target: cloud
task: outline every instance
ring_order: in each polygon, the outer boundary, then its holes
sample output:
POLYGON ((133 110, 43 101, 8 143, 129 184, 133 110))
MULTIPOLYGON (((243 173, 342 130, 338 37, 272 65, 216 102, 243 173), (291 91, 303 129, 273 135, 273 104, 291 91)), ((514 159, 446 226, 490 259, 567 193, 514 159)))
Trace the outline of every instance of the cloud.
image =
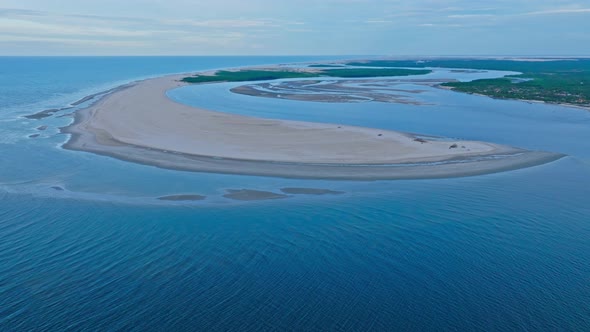
POLYGON ((370 20, 366 20, 365 23, 370 24, 389 24, 394 22, 390 20, 380 19, 368 19, 370 20))
POLYGON ((95 40, 80 38, 70 38, 48 37, 22 36, 23 35, 8 35, 4 34, 0 36, 0 42, 13 42, 36 43, 43 42, 56 43, 65 45, 82 46, 102 47, 133 48, 144 47, 148 45, 147 43, 136 41, 124 41, 110 40, 106 41, 102 40, 95 40))
MULTIPOLYGON (((84 51, 106 53, 118 54, 128 52, 124 45, 135 45, 134 54, 156 54, 164 52, 181 54, 199 54, 203 52, 222 54, 253 54, 248 51, 256 47, 258 54, 296 53, 303 54, 371 54, 400 52, 417 54, 423 52, 478 52, 511 53, 517 50, 573 50, 573 53, 590 52, 590 46, 583 43, 589 39, 582 33, 569 39, 562 37, 569 31, 586 31, 590 28, 584 15, 590 13, 587 3, 573 0, 437 0, 299 0, 295 1, 265 0, 110 0, 92 1, 70 0, 2 0, 3 6, 12 8, 0 8, 0 40, 10 40, 11 45, 25 44, 32 53, 43 52, 43 47, 34 47, 34 41, 46 42, 42 45, 70 45, 66 52, 79 45, 79 54, 84 51)), ((11 52, 5 46, 0 52, 11 52)))
POLYGON ((567 14, 577 14, 590 13, 590 8, 564 8, 558 9, 560 8, 556 9, 553 9, 540 11, 536 11, 524 13, 521 15, 548 15, 567 14))
POLYGON ((26 35, 39 37, 44 36, 87 36, 113 37, 116 38, 126 37, 135 38, 150 35, 150 31, 133 30, 129 30, 106 27, 88 26, 75 26, 66 24, 54 23, 47 23, 37 22, 19 19, 0 19, 0 34, 26 35))
POLYGON ((476 18, 474 19, 489 18, 493 18, 498 16, 494 14, 455 14, 453 15, 449 15, 446 17, 453 19, 471 19, 476 18))
POLYGON ((148 49, 166 48, 166 45, 173 45, 178 50, 184 45, 188 48, 200 46, 222 49, 235 45, 247 48, 251 45, 261 45, 257 40, 265 36, 266 31, 302 29, 306 23, 302 21, 248 18, 190 19, 168 18, 145 18, 71 14, 65 14, 32 10, 10 9, 0 9, 0 41, 29 43, 38 42, 83 47, 105 47, 119 50, 123 45, 127 49, 131 48, 148 49))
POLYGON ((241 28, 264 27, 276 27, 280 26, 280 24, 271 20, 240 19, 228 19, 206 20, 192 20, 185 19, 181 20, 160 20, 156 21, 157 24, 166 25, 182 26, 197 27, 220 28, 241 28))
POLYGON ((448 23, 450 24, 442 23, 421 23, 423 24, 418 24, 419 27, 440 27, 459 28, 464 27, 464 25, 460 24, 456 24, 448 23))

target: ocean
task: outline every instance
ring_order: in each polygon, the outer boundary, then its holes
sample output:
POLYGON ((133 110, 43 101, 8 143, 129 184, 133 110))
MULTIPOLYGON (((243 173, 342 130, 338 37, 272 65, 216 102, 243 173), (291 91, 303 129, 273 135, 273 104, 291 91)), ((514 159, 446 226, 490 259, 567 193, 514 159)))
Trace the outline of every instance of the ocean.
MULTIPOLYGON (((23 117, 43 110, 67 107, 79 99, 134 80, 172 73, 241 66, 326 60, 335 57, 0 57, 0 331, 222 330, 415 331, 513 331, 590 331, 590 112, 579 109, 494 99, 420 86, 422 93, 414 96, 425 105, 376 103, 319 103, 243 96, 228 92, 235 84, 191 86, 168 92, 177 101, 214 110, 262 117, 348 124, 506 144, 529 149, 566 153, 568 157, 545 165, 503 173, 452 179, 385 181, 321 181, 183 172, 158 168, 61 148, 67 137, 58 129, 69 124, 75 107, 38 120, 23 117), (276 191, 284 187, 322 188, 346 192, 341 195, 296 195, 283 200, 242 202, 222 198, 228 188, 276 191), (202 194, 208 199, 197 202, 159 201, 157 197, 181 193, 202 194)), ((453 75, 458 79, 472 79, 476 75, 436 70, 432 77, 453 75)), ((494 77, 503 73, 477 73, 494 77)))

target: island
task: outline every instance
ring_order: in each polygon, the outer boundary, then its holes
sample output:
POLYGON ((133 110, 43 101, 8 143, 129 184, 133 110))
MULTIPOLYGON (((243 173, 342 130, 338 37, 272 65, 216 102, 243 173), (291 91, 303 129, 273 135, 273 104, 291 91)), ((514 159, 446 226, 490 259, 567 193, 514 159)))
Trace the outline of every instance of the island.
MULTIPOLYGON (((195 74, 173 75, 139 81, 113 90, 89 107, 76 112, 74 122, 61 130, 71 135, 63 148, 95 153, 129 161, 166 168, 189 171, 299 178, 362 180, 439 178, 477 175, 505 171, 542 164, 559 159, 564 155, 549 152, 531 151, 485 142, 451 139, 432 138, 394 131, 334 124, 256 118, 207 110, 178 103, 167 97, 166 91, 191 84, 189 78, 212 77, 211 81, 218 81, 216 72, 195 74)), ((320 73, 315 69, 297 70, 308 78, 314 75, 325 75, 325 70, 320 73)), ((261 71, 273 71, 281 77, 286 70, 272 68, 261 71)), ((225 70, 222 81, 232 80, 227 76, 243 74, 229 74, 225 70)))

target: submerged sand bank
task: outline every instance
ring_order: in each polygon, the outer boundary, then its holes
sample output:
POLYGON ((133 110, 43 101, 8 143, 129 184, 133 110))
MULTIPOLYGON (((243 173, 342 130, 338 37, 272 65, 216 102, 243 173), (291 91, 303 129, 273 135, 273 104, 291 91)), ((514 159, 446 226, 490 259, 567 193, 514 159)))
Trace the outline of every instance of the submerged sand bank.
POLYGON ((166 91, 185 84, 178 81, 185 75, 175 75, 141 81, 112 92, 90 107, 76 112, 74 123, 62 130, 73 135, 64 147, 68 149, 87 151, 145 164, 174 169, 209 172, 307 178, 371 179, 432 178, 485 174, 535 165, 558 159, 563 155, 543 152, 531 152, 495 144, 472 141, 460 141, 418 140, 411 135, 398 132, 342 125, 263 119, 209 111, 173 102, 166 95, 166 91))

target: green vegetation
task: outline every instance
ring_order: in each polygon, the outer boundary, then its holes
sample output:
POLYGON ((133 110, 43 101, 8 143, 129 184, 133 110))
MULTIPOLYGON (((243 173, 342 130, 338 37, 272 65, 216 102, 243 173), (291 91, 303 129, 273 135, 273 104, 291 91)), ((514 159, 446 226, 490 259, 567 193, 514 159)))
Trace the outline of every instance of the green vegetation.
POLYGON ((471 82, 453 82, 442 84, 457 91, 481 94, 497 98, 510 99, 532 100, 553 103, 563 103, 581 106, 590 106, 590 71, 579 71, 577 72, 562 72, 529 74, 510 76, 505 78, 476 80, 471 82), (532 79, 529 81, 522 81, 523 78, 532 79))
POLYGON ((456 91, 481 94, 496 98, 511 99, 532 100, 553 103, 564 103, 582 106, 590 106, 590 59, 572 59, 556 61, 522 61, 500 60, 452 59, 435 59, 419 61, 397 60, 378 60, 363 62, 351 62, 347 65, 370 67, 413 67, 417 68, 432 67, 455 68, 483 70, 497 70, 522 72, 524 74, 508 76, 504 78, 475 80, 471 82, 453 82, 442 84, 456 91))
POLYGON ((325 76, 347 78, 365 78, 376 77, 397 76, 401 76, 422 75, 427 74, 433 72, 430 70, 400 69, 395 69, 391 68, 385 69, 376 69, 350 68, 348 69, 336 69, 322 70, 320 75, 325 76))
POLYGON ((237 82, 271 80, 293 78, 316 78, 320 77, 363 78, 395 76, 424 75, 432 72, 425 67, 454 68, 476 70, 496 70, 520 72, 524 74, 509 76, 504 78, 475 80, 471 82, 453 82, 442 84, 457 91, 480 94, 498 98, 542 101, 552 103, 564 103, 582 106, 590 106, 590 59, 572 59, 553 61, 523 61, 480 59, 429 59, 427 60, 376 60, 349 62, 345 65, 365 68, 335 68, 341 66, 333 64, 321 64, 309 65, 315 70, 306 71, 287 68, 276 70, 259 70, 219 71, 212 75, 198 75, 184 78, 183 81, 192 83, 237 82), (402 69, 397 67, 415 68, 417 69, 402 69))
POLYGON ((344 67, 344 65, 336 64, 314 64, 307 66, 310 68, 335 68, 344 67))
POLYGON ((420 75, 430 73, 430 70, 394 69, 367 69, 361 68, 359 69, 329 69, 313 71, 275 70, 251 70, 229 71, 219 71, 212 75, 198 75, 189 77, 185 77, 182 81, 190 83, 236 82, 271 80, 293 78, 339 77, 342 78, 366 78, 375 77, 398 76, 420 75))
POLYGON ((554 72, 573 71, 590 71, 590 59, 573 59, 554 61, 520 61, 506 60, 484 59, 450 59, 405 60, 374 60, 351 62, 345 63, 350 66, 367 67, 397 67, 420 68, 431 67, 454 68, 481 70, 491 70, 514 71, 526 73, 554 72))
POLYGON ((198 75, 190 77, 185 77, 182 81, 190 83, 201 83, 224 82, 235 82, 252 81, 271 80, 291 78, 300 78, 317 77, 316 74, 304 72, 286 71, 256 70, 225 71, 224 71, 218 71, 213 75, 198 75))

